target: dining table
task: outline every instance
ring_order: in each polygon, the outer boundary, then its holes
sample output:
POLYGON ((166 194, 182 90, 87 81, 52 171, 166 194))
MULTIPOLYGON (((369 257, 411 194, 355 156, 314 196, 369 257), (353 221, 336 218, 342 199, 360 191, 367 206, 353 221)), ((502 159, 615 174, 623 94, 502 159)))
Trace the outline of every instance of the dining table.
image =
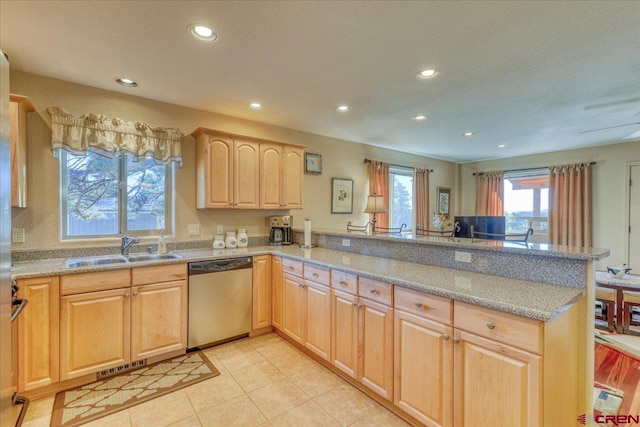
POLYGON ((624 334, 622 318, 623 320, 623 291, 626 290, 636 291, 640 292, 640 275, 632 274, 626 274, 618 279, 609 273, 604 271, 596 271, 596 286, 613 289, 616 290, 616 332, 624 334))

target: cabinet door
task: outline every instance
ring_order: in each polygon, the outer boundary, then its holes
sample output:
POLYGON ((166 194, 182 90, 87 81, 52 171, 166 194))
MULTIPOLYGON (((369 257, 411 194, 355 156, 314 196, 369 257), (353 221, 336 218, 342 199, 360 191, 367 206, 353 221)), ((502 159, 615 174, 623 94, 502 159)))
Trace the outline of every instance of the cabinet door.
POLYGON ((283 195, 282 188, 283 184, 282 177, 283 161, 282 146, 273 144, 261 144, 260 149, 260 201, 262 209, 282 209, 283 205, 283 195))
POLYGON ((256 329, 271 326, 271 307, 272 303, 271 280, 271 258, 268 254, 263 256, 253 256, 253 270, 252 274, 253 278, 252 325, 252 329, 256 329))
POLYGON ((138 360, 177 350, 185 349, 187 345, 187 280, 181 280, 149 285, 132 287, 131 308, 131 361, 138 360))
POLYGON ((255 142, 240 141, 236 140, 234 143, 234 167, 233 173, 234 189, 233 208, 256 209, 260 207, 259 199, 260 157, 260 150, 259 143, 255 142))
POLYGON ((304 323, 306 327, 305 346, 321 357, 326 360, 330 360, 331 336, 331 303, 330 288, 311 281, 305 280, 304 292, 306 301, 305 321, 304 323))
POLYGON ((358 319, 357 296, 332 289, 331 293, 332 299, 332 333, 331 360, 332 364, 350 376, 356 378, 357 373, 358 353, 358 319))
POLYGON ((283 201, 285 209, 302 209, 303 205, 303 150, 287 147, 285 147, 283 158, 283 201))
POLYGON ((204 148, 205 164, 205 207, 210 208, 229 208, 233 207, 233 177, 234 151, 233 142, 230 138, 224 139, 219 137, 209 136, 204 148))
POLYGON ((67 296, 60 298, 60 374, 61 380, 73 378, 121 365, 129 362, 130 346, 130 288, 107 291, 95 292, 67 296))
POLYGON ((451 426, 453 421, 453 346, 451 338, 453 334, 453 328, 396 309, 394 313, 395 328, 394 333, 394 363, 395 369, 394 404, 425 424, 433 427, 440 426, 451 426))
POLYGON ((303 312, 303 306, 304 302, 303 295, 303 279, 284 273, 282 287, 282 331, 299 343, 304 345, 303 312))
POLYGON ((283 271, 282 258, 274 256, 272 258, 272 323, 274 327, 280 330, 282 329, 282 298, 283 276, 283 271))
POLYGON ((28 303, 17 318, 18 338, 18 391, 20 392, 50 385, 59 381, 59 280, 57 276, 21 280, 17 282, 19 288, 18 297, 27 299, 28 303))
POLYGON ((359 343, 360 347, 359 380, 365 385, 383 397, 391 401, 393 397, 393 309, 386 305, 360 298, 359 343))
POLYGON ((503 344, 461 331, 455 330, 454 358, 455 404, 454 422, 456 426, 490 426, 503 427, 519 426, 528 427, 539 426, 541 422, 541 357, 503 344))

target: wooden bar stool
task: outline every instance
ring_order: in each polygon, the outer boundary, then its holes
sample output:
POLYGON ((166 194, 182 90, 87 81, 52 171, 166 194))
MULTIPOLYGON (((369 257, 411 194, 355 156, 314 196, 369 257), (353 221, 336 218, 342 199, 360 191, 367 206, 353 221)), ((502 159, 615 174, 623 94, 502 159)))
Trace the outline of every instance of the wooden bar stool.
POLYGON ((596 302, 596 308, 595 319, 602 321, 604 321, 604 323, 596 321, 595 326, 596 328, 607 329, 612 332, 615 331, 614 320, 615 315, 616 291, 612 289, 600 287, 596 287, 596 294, 595 298, 596 302))
POLYGON ((623 333, 640 335, 640 330, 631 329, 632 326, 640 326, 640 292, 623 290, 623 333))

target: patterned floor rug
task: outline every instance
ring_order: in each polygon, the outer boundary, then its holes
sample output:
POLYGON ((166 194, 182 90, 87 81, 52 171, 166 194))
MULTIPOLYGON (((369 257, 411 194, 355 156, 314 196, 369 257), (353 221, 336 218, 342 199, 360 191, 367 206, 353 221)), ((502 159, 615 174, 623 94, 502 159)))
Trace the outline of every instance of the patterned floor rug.
POLYGON ((80 425, 196 383, 219 375, 219 372, 202 352, 196 351, 191 353, 108 378, 83 386, 61 392, 56 395, 51 422, 51 427, 70 427, 80 425))

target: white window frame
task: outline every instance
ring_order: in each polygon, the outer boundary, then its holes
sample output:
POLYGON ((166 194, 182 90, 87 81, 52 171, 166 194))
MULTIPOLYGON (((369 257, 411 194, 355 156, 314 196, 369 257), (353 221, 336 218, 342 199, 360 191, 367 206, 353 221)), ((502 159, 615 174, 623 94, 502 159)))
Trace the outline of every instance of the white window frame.
POLYGON ((388 208, 389 214, 389 227, 393 227, 392 222, 392 205, 394 198, 393 175, 401 175, 413 178, 411 188, 407 189, 411 192, 411 224, 407 224, 407 228, 403 229, 403 233, 412 233, 415 225, 416 204, 415 199, 415 180, 414 169, 409 167, 395 166, 390 166, 389 171, 389 204, 388 208))
MULTIPOLYGON (((535 241, 539 240, 548 241, 548 216, 545 217, 541 216, 519 216, 505 215, 506 224, 508 224, 509 220, 528 220, 528 228, 532 228, 532 222, 547 223, 547 230, 535 229, 533 234, 538 236, 530 239, 535 241)), ((541 176, 545 175, 549 176, 548 168, 533 168, 529 169, 524 169, 504 172, 504 180, 506 181, 512 178, 541 176)), ((506 234, 520 233, 523 231, 511 231, 505 229, 506 234)), ((550 201, 548 201, 547 205, 549 210, 550 201)))
POLYGON ((59 163, 59 174, 60 178, 59 182, 60 230, 61 233, 60 238, 65 241, 78 240, 91 240, 118 237, 127 234, 133 234, 137 236, 158 236, 162 233, 167 236, 172 235, 174 228, 175 209, 174 196, 175 182, 174 178, 175 172, 175 167, 173 161, 165 166, 165 225, 164 229, 147 230, 128 230, 127 223, 126 174, 126 161, 128 156, 124 155, 116 159, 118 163, 118 232, 113 234, 97 234, 69 235, 67 221, 68 217, 67 206, 67 157, 69 153, 61 149, 59 163))

